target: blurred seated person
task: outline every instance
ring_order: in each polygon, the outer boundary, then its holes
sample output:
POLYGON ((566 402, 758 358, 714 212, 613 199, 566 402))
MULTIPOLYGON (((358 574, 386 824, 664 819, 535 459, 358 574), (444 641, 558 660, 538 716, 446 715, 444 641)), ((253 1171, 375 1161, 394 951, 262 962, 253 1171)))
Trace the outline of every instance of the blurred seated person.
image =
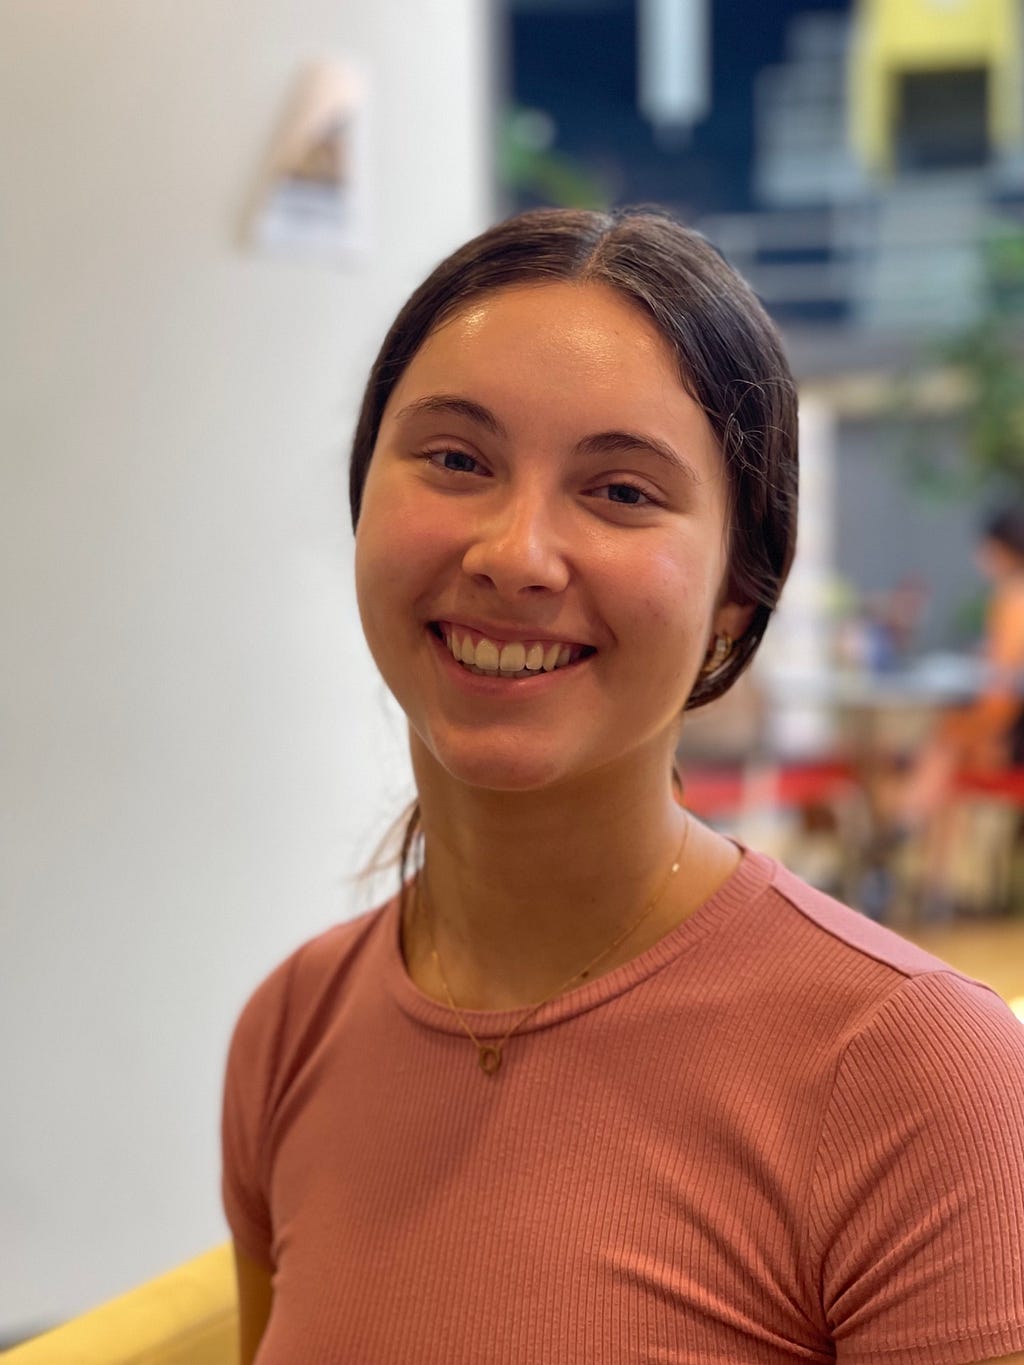
POLYGON ((1024 535, 1024 503, 998 512, 985 524, 977 553, 978 568, 993 587, 987 607, 983 652, 988 667, 985 687, 973 701, 946 714, 911 772, 905 791, 904 814, 912 821, 928 817, 944 802, 952 780, 960 770, 995 770, 1024 763, 1024 535))
POLYGON ((897 779, 882 803, 891 844, 916 835, 922 842, 924 874, 921 890, 926 899, 941 896, 949 861, 954 852, 955 788, 958 775, 966 771, 991 772, 1024 764, 1024 502, 1001 509, 985 522, 976 554, 978 568, 992 586, 987 604, 982 652, 986 666, 984 686, 971 701, 944 714, 923 747, 897 779))

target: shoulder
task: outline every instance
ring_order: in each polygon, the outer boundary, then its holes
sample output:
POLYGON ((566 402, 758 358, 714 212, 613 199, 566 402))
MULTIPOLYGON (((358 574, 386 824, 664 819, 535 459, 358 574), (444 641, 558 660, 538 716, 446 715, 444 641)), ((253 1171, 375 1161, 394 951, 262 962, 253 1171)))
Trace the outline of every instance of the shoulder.
POLYGON ((384 926, 385 916, 393 901, 332 927, 298 946, 255 987, 241 1010, 233 1030, 229 1052, 229 1072, 233 1070, 263 1079, 264 1085, 278 1071, 297 1034, 309 1036, 310 1026, 327 1014, 327 1006, 375 936, 384 926))
POLYGON ((914 1104, 926 1110, 944 1106, 955 1089, 957 1103, 1009 1106, 1015 1110, 1018 1134, 1024 1134, 1024 1027, 992 987, 971 978, 939 958, 806 883, 768 857, 747 852, 759 870, 761 891, 737 922, 729 944, 735 956, 741 954, 746 992, 762 989, 785 994, 785 1017, 816 1043, 828 1060, 833 1100, 860 1090, 860 1124, 874 1115, 883 1128, 892 1113, 914 1104))
POLYGON ((865 1360, 985 1359, 1021 1344, 1024 1263, 1020 1259, 1021 1193, 1024 1188, 1024 1028, 995 991, 806 884, 775 864, 764 903, 773 931, 803 958, 794 988, 813 1010, 818 1032, 805 1031, 808 1052, 825 1033, 823 1080, 813 1170, 807 1185, 809 1245, 813 1247, 828 1324, 842 1355, 865 1360), (959 1355, 946 1354, 955 1340, 959 1355))
POLYGON ((912 1075, 912 1089, 932 1078, 943 1087, 959 1069, 968 1069, 979 1084, 993 1071, 1005 1082, 1024 1075, 1024 1027, 992 987, 974 979, 882 925, 812 887, 770 859, 763 859, 767 887, 751 914, 764 922, 756 935, 749 919, 744 932, 758 957, 757 974, 778 981, 783 973, 792 1005, 804 1003, 806 1022, 822 1043, 827 1036, 837 1075, 856 1061, 867 1069, 868 1083, 873 1068, 891 1068, 898 1060, 912 1075))
POLYGON ((806 964, 813 979, 806 988, 842 1001, 842 1015, 833 1037, 831 1094, 822 1129, 819 1155, 832 1178, 850 1161, 899 1159, 900 1163, 934 1158, 941 1150, 944 1169, 966 1175, 966 1163, 981 1151, 1003 1152, 1004 1169, 1024 1178, 1024 1026, 991 988, 775 866, 772 885, 782 913, 799 915, 808 944, 806 964))
POLYGON ((991 988, 971 979, 941 959, 860 912, 813 887, 769 857, 749 854, 763 863, 766 873, 766 907, 774 914, 776 925, 787 920, 800 948, 818 970, 855 976, 863 985, 866 1006, 908 980, 938 972, 977 987, 998 1000, 991 988))
POLYGON ((933 1138, 945 1129, 953 1131, 953 1147, 964 1141, 1010 1138, 1024 1157, 1024 1027, 994 991, 949 969, 910 976, 877 1003, 877 1007, 850 1032, 837 1065, 835 1095, 839 1107, 855 1095, 866 1121, 884 1127, 896 1112, 930 1119, 933 1138))
POLYGON ((222 1101, 222 1188, 225 1211, 236 1242, 261 1266, 272 1265, 272 1224, 269 1195, 272 1154, 266 1139, 273 1115, 288 1086, 317 1045, 334 1013, 332 1002, 374 939, 374 932, 383 922, 387 906, 331 928, 300 946, 268 974, 250 995, 234 1026, 228 1050, 222 1101))

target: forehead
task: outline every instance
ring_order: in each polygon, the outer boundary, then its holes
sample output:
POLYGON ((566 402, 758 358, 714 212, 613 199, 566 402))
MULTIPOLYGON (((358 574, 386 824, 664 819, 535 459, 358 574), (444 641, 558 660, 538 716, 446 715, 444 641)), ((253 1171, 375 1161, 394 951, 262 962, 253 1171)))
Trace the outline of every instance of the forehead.
POLYGON ((596 425, 651 422, 675 426, 707 422, 684 383, 675 352, 641 308, 602 283, 555 282, 512 286, 475 299, 442 322, 425 340, 391 394, 385 413, 392 413, 425 393, 458 390, 522 417, 546 404, 548 417, 554 407, 568 417, 587 416, 596 425))
POLYGON ((639 347, 647 363, 665 364, 674 375, 678 369, 673 354, 650 317, 637 304, 600 282, 550 281, 512 286, 480 296, 447 317, 433 332, 424 345, 470 346, 510 343, 527 339, 551 354, 560 354, 577 362, 600 363, 603 358, 626 347, 639 347))

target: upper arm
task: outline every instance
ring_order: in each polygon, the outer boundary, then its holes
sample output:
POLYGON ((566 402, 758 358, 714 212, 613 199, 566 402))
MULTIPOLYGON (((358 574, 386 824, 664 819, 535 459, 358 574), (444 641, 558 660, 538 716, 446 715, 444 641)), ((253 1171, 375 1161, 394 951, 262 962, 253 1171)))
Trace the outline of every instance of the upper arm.
POLYGON ((1016 586, 1000 590, 990 605, 986 626, 985 659, 990 671, 983 688, 971 704, 949 715, 944 725, 945 738, 968 761, 986 761, 985 745, 1002 739, 1021 711, 1020 678, 1024 665, 1024 588, 1016 586))
POLYGON ((1024 661, 1024 589, 1016 586, 998 594, 991 606, 988 622, 988 636, 986 651, 989 662, 997 667, 1012 669, 1019 668, 1024 661))
POLYGON ((281 1028, 290 965, 287 961, 260 984, 241 1012, 230 1038, 224 1084, 221 1131, 222 1141, 222 1200, 233 1243, 239 1316, 241 1365, 251 1365, 270 1315, 272 1296, 271 1276, 273 1229, 266 1193, 268 1160, 264 1139, 267 1106, 274 1079, 278 1036, 281 1028))
POLYGON ((1024 1266, 1020 1254, 1019 1192, 1024 1181, 1024 1033, 996 994, 947 970, 908 977, 871 1013, 844 1046, 822 1132, 811 1211, 822 1272, 822 1301, 840 1362, 847 1354, 863 1359, 890 1351, 892 1360, 928 1360, 921 1338, 924 1324, 936 1360, 956 1343, 965 1360, 990 1361, 992 1349, 1012 1352, 1024 1346, 1024 1266))
POLYGON ((270 1271, 246 1253, 235 1240, 234 1248, 239 1310, 240 1365, 252 1365, 269 1319, 273 1300, 272 1280, 270 1271))

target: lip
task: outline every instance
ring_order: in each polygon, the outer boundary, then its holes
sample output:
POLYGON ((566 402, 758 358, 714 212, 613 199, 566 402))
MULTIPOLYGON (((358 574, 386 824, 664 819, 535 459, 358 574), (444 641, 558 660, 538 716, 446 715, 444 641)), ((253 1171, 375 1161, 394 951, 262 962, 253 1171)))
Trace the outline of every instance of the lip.
MULTIPOLYGON (((551 686, 560 686, 565 676, 571 677, 588 664, 593 655, 548 672, 540 671, 526 678, 513 679, 474 673, 456 661, 446 643, 428 626, 425 633, 439 657, 439 664, 447 677, 471 695, 502 698, 506 700, 535 697, 551 686)), ((535 640, 542 637, 532 635, 519 638, 535 640)))

